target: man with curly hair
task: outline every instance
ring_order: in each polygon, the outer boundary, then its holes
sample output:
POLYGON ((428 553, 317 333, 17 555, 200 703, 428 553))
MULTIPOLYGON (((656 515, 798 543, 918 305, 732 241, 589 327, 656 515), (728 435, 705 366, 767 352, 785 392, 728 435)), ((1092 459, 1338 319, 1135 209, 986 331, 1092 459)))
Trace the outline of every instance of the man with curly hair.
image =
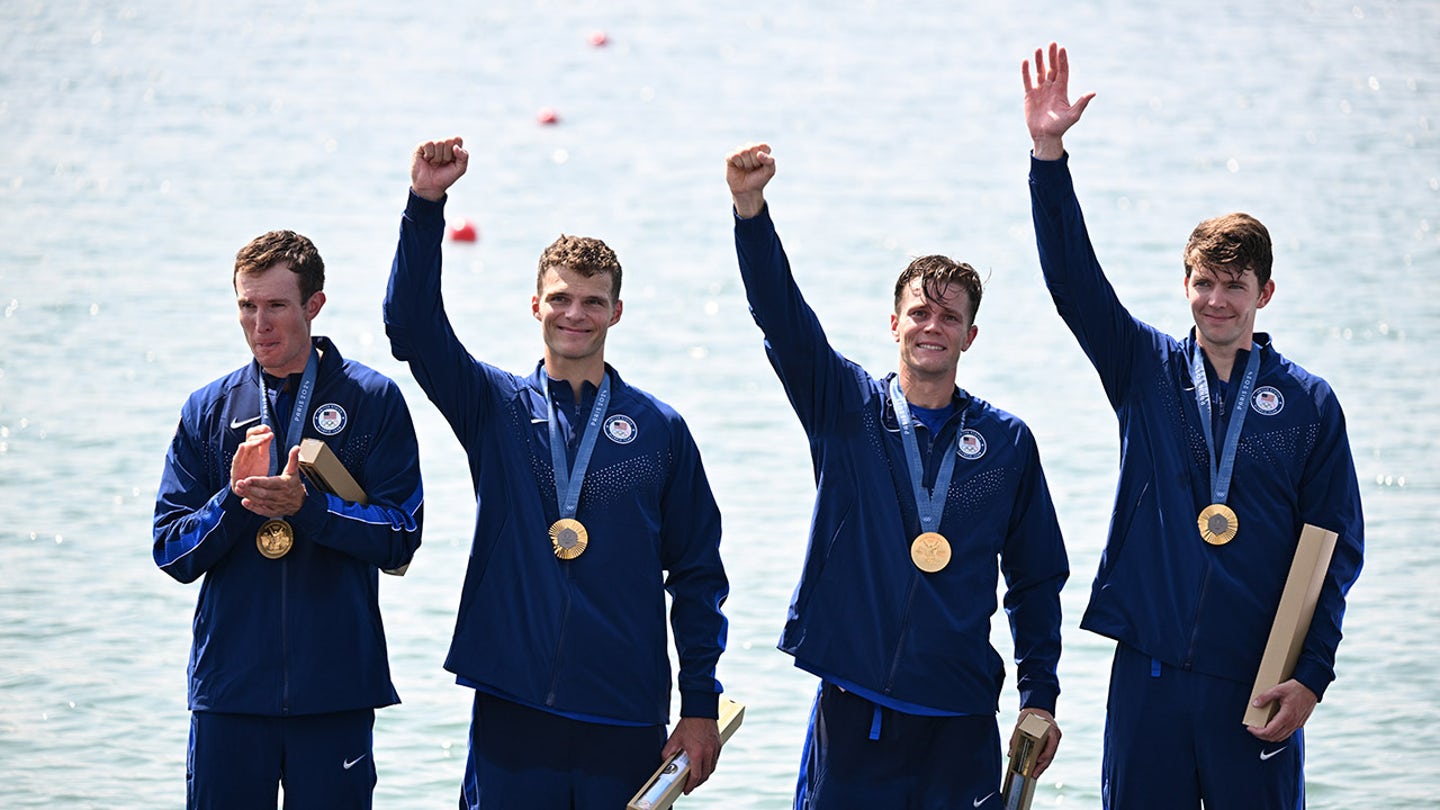
POLYGON ((681 417, 665 403, 627 384, 605 360, 606 333, 621 320, 621 267, 613 251, 598 239, 562 236, 541 255, 531 310, 541 327, 544 355, 531 374, 513 374, 472 358, 454 333, 441 299, 441 251, 447 190, 466 172, 469 156, 460 137, 421 143, 411 157, 411 187, 384 308, 393 355, 408 362, 417 381, 449 422, 468 455, 477 504, 474 539, 447 666, 475 695, 461 806, 473 810, 516 807, 575 808, 622 807, 666 756, 684 751, 691 767, 686 793, 709 778, 719 754, 717 661, 725 646, 727 626, 721 607, 729 588, 719 555, 720 518, 693 438, 681 417), (671 684, 665 617, 665 592, 674 597, 670 615, 679 662, 680 719, 666 740, 671 684))

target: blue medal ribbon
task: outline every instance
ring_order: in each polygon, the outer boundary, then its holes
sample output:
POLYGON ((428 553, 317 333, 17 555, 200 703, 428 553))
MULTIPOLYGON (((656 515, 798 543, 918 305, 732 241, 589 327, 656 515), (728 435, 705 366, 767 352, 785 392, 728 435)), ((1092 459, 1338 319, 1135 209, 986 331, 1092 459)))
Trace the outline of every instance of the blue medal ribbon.
POLYGON ((905 399, 897 377, 891 378, 890 389, 892 403, 901 433, 922 532, 937 532, 940 523, 954 469, 960 435, 964 428, 964 411, 962 407, 960 424, 943 456, 933 489, 927 492, 923 486, 924 468, 908 403, 905 399))
POLYGON ((561 518, 573 518, 576 514, 584 477, 606 412, 610 395, 610 379, 607 372, 603 377, 582 436, 573 467, 567 464, 566 444, 561 438, 558 420, 549 386, 548 374, 545 388, 548 426, 557 499, 561 518))
POLYGON ((1260 347, 1253 342, 1241 383, 1235 399, 1225 440, 1218 456, 1216 451, 1209 386, 1203 354, 1197 340, 1192 350, 1191 365, 1197 403, 1201 416, 1201 422, 1208 453, 1211 485, 1211 503, 1224 504, 1227 499, 1243 424, 1254 385, 1258 376, 1260 347))
MULTIPOLYGON (((302 438, 308 403, 314 390, 318 369, 318 352, 312 347, 300 385, 296 394, 288 429, 285 435, 285 447, 282 455, 277 442, 272 441, 270 448, 270 476, 278 475, 283 467, 281 459, 286 459, 291 449, 299 445, 302 438)), ((261 404, 261 422, 274 430, 277 424, 271 410, 263 367, 258 375, 261 404)))

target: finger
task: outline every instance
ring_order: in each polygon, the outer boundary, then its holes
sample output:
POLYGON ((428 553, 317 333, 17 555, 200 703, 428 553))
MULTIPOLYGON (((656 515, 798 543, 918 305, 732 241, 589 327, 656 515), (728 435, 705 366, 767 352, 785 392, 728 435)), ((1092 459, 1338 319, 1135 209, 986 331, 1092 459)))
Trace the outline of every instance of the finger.
POLYGON ((1252 706, 1259 708, 1263 707, 1273 702, 1280 701, 1283 697, 1283 691, 1279 686, 1275 686, 1257 695, 1252 702, 1252 706))
POLYGON ((714 769, 713 761, 705 752, 697 751, 695 756, 691 757, 691 767, 685 790, 686 795, 707 781, 714 769))
POLYGON ((1024 90, 1027 94, 1033 91, 1033 86, 1030 71, 1030 65, 1028 60, 1022 60, 1022 78, 1024 90))
POLYGON ((294 478, 298 473, 299 469, 299 464, 300 448, 297 446, 290 449, 288 460, 283 475, 294 478))
POLYGON ((1053 42, 1049 44, 1049 69, 1047 75, 1049 79, 1053 81, 1056 77, 1057 65, 1059 58, 1059 49, 1057 43, 1053 42))

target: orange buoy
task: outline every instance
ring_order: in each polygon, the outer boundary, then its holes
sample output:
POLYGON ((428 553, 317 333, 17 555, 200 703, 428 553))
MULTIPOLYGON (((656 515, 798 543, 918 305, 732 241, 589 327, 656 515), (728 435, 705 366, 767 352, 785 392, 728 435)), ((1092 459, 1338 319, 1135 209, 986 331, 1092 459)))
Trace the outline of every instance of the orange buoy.
POLYGON ((589 41, 592 46, 598 47, 602 47, 608 44, 608 35, 602 30, 598 30, 590 33, 589 41))
POLYGON ((553 108, 545 107, 539 110, 536 117, 538 123, 545 125, 552 125, 557 123, 559 119, 557 112, 553 108))
POLYGON ((478 230, 473 223, 466 219, 461 219, 449 226, 449 231, 450 237, 453 241, 464 242, 474 242, 478 240, 478 230))

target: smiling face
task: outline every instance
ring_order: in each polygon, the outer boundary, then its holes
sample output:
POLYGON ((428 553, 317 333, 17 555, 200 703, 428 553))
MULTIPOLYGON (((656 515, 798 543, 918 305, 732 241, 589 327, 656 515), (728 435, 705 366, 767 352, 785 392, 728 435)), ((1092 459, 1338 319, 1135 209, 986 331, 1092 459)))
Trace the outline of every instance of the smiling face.
POLYGON ((933 299, 925 294, 921 280, 917 278, 905 286, 891 320, 892 335, 900 347, 900 366, 903 382, 908 379, 941 382, 952 386, 961 353, 968 349, 977 335, 977 327, 970 321, 972 308, 968 294, 962 286, 950 282, 932 291, 936 294, 933 299))
POLYGON ((593 380, 603 371, 605 339, 609 328, 619 321, 623 306, 621 301, 612 299, 612 277, 604 273, 587 276, 565 267, 552 265, 541 274, 538 293, 532 299, 532 314, 541 323, 547 370, 554 379, 569 379, 576 376, 593 380))
POLYGON ((311 323, 325 302, 324 291, 316 291, 306 300, 302 301, 298 275, 291 270, 288 262, 281 262, 257 273, 243 272, 235 274, 234 280, 240 324, 253 355, 265 371, 275 376, 284 376, 304 371, 311 347, 311 323))
POLYGON ((1210 354, 1231 354, 1238 349, 1248 349, 1253 341, 1255 319, 1259 309, 1267 305, 1274 292, 1274 280, 1267 280, 1262 284, 1253 271, 1245 270, 1237 273, 1225 268, 1217 270, 1198 264, 1193 266, 1184 283, 1200 344, 1210 354))

